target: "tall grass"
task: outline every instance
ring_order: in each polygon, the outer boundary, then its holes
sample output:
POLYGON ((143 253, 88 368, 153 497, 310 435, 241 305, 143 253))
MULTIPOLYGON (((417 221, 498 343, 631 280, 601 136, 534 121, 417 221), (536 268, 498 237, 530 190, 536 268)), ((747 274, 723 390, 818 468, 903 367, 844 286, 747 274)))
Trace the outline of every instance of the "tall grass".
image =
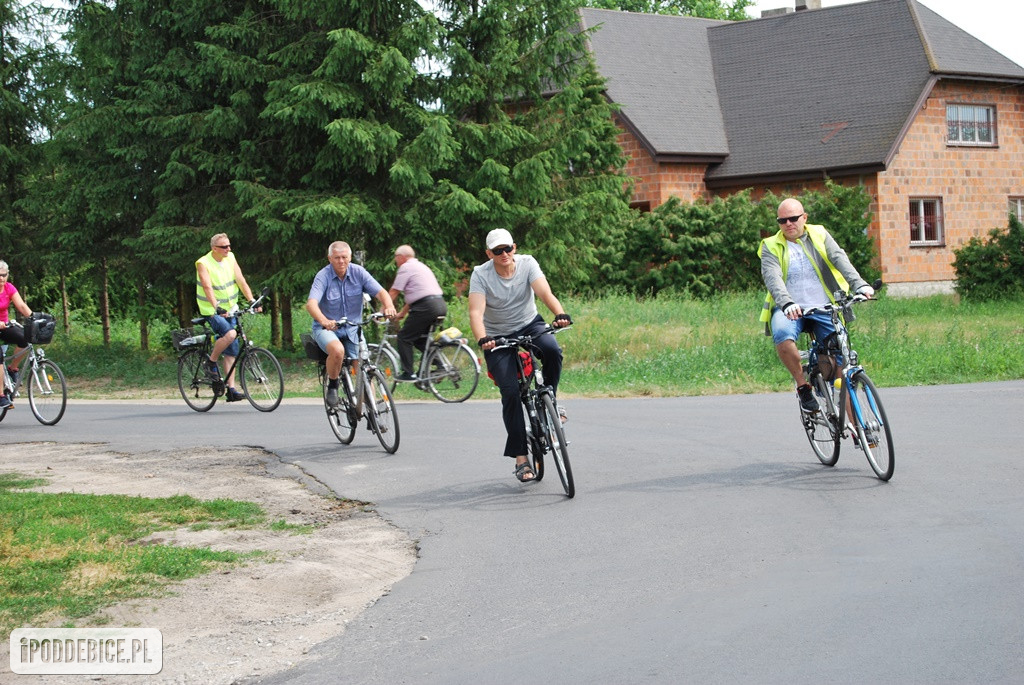
MULTIPOLYGON (((566 353, 561 393, 592 396, 666 396, 763 392, 787 389, 792 384, 757 318, 762 300, 760 291, 702 300, 670 295, 641 300, 621 294, 592 299, 561 298, 577 324, 558 338, 566 353)), ((951 295, 899 300, 882 295, 880 300, 859 305, 851 329, 852 343, 875 382, 884 386, 973 382, 1024 378, 1024 299, 979 303, 963 302, 951 295)), ((97 328, 74 322, 70 339, 60 332, 47 352, 65 370, 74 397, 176 397, 176 357, 168 342, 172 324, 157 322, 151 326, 151 352, 139 352, 137 323, 120 321, 112 329, 113 344, 103 347, 97 328)), ((315 367, 300 350, 275 350, 286 372, 286 395, 317 396, 315 367)), ((269 316, 251 316, 245 321, 250 337, 260 345, 270 344, 269 316)), ((450 303, 449 323, 471 338, 464 298, 450 303)), ((474 398, 497 398, 495 387, 484 376, 474 398)), ((295 333, 309 331, 310 318, 299 309, 293 315, 295 333)), ((399 386, 398 399, 427 397, 409 386, 399 386)))

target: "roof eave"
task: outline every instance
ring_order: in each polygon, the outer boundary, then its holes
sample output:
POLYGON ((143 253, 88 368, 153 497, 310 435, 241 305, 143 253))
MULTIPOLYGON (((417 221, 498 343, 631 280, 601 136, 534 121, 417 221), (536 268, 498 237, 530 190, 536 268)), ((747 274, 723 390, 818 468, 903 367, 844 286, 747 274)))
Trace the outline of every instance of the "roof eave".
POLYGON ((755 175, 741 175, 726 177, 705 177, 705 185, 710 189, 735 186, 748 186, 765 185, 849 176, 881 172, 887 168, 884 162, 817 169, 810 169, 771 174, 755 175))

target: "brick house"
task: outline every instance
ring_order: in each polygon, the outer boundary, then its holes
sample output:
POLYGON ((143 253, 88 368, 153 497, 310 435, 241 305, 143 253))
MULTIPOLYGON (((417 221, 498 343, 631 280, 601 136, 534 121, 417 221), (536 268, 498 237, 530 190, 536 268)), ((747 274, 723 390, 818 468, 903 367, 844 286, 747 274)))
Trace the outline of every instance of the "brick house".
POLYGON ((626 171, 636 178, 635 207, 651 210, 673 195, 685 201, 728 195, 746 188, 789 195, 824 187, 824 179, 865 186, 873 198, 870 234, 878 246, 883 277, 895 295, 950 291, 953 279, 953 249, 995 227, 1006 227, 1008 210, 1024 217, 1024 69, 914 0, 872 0, 868 2, 736 22, 591 9, 579 10, 583 26, 594 29, 588 41, 600 73, 607 79, 607 97, 619 105, 620 142, 630 158, 626 171))

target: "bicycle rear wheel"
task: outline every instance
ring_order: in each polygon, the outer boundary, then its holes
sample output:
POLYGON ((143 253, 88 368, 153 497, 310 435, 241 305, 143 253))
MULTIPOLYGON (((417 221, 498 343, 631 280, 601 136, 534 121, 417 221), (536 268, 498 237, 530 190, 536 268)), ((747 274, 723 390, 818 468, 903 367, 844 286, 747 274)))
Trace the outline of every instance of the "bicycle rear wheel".
POLYGON ((208 358, 202 347, 197 347, 182 354, 178 361, 178 385, 180 393, 188 406, 197 412, 206 412, 217 402, 217 395, 214 390, 212 381, 207 377, 204 366, 204 361, 208 358))
MULTIPOLYGON (((345 380, 339 378, 339 404, 333 408, 327 401, 327 380, 326 373, 322 373, 324 405, 329 424, 337 439, 343 444, 349 444, 353 441, 359 418, 355 416, 350 397, 344 386, 345 380)), ((348 369, 344 368, 342 373, 347 373, 348 369)))
POLYGON ((810 374, 810 381, 819 405, 818 412, 808 413, 800 409, 800 414, 810 445, 821 463, 827 466, 834 466, 838 461, 841 443, 841 425, 830 384, 820 373, 814 372, 810 374))
POLYGON ((45 358, 42 362, 30 363, 26 376, 28 401, 32 412, 40 423, 47 425, 54 425, 59 422, 65 412, 67 400, 67 388, 65 378, 56 363, 45 358))
POLYGON ((567 497, 574 498, 575 488, 566 441, 562 424, 553 399, 549 394, 543 394, 543 406, 544 414, 540 421, 544 427, 546 439, 553 455, 554 462, 567 497))
POLYGON ((450 345, 438 345, 432 347, 425 365, 427 377, 424 379, 432 393, 442 402, 451 403, 463 402, 471 396, 478 385, 480 370, 474 353, 464 344, 450 345))
POLYGON ((889 423, 876 387, 863 370, 853 375, 850 393, 857 399, 853 407, 855 418, 855 427, 859 444, 876 476, 883 481, 887 481, 892 477, 894 470, 894 448, 889 423))
POLYGON ((368 345, 368 356, 376 368, 381 371, 382 376, 386 379, 388 390, 393 392, 397 383, 396 379, 400 371, 400 362, 390 346, 376 343, 372 343, 368 345))
POLYGON ((374 369, 365 375, 365 401, 371 428, 375 433, 386 452, 392 454, 397 451, 400 439, 399 425, 393 397, 386 380, 379 370, 374 369))
POLYGON ((246 351, 240 365, 241 371, 241 386, 250 404, 256 409, 263 412, 269 412, 275 410, 280 404, 283 394, 283 374, 280 364, 274 355, 266 349, 253 347, 246 351))

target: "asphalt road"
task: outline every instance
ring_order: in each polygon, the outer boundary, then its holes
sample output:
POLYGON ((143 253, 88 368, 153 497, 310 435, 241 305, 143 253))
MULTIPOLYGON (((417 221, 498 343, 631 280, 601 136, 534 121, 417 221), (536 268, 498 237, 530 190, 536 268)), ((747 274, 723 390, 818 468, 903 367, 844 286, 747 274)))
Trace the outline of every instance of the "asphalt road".
POLYGON ((372 434, 361 428, 350 447, 335 442, 319 406, 287 402, 269 415, 240 404, 216 406, 209 414, 195 414, 181 404, 149 405, 73 403, 57 428, 42 428, 21 408, 0 425, 5 440, 98 441, 124 451, 221 443, 260 446, 295 464, 343 496, 376 503, 379 513, 419 541, 421 557, 413 573, 300 666, 258 681, 265 684, 376 683, 863 683, 1024 682, 1024 449, 1024 381, 991 384, 881 389, 897 446, 893 481, 882 484, 848 443, 834 469, 819 465, 799 427, 795 397, 788 394, 632 400, 565 400, 578 496, 566 500, 552 470, 541 483, 523 486, 513 479, 511 461, 499 456, 504 439, 496 402, 399 404, 402 440, 398 454, 386 455, 372 434))

